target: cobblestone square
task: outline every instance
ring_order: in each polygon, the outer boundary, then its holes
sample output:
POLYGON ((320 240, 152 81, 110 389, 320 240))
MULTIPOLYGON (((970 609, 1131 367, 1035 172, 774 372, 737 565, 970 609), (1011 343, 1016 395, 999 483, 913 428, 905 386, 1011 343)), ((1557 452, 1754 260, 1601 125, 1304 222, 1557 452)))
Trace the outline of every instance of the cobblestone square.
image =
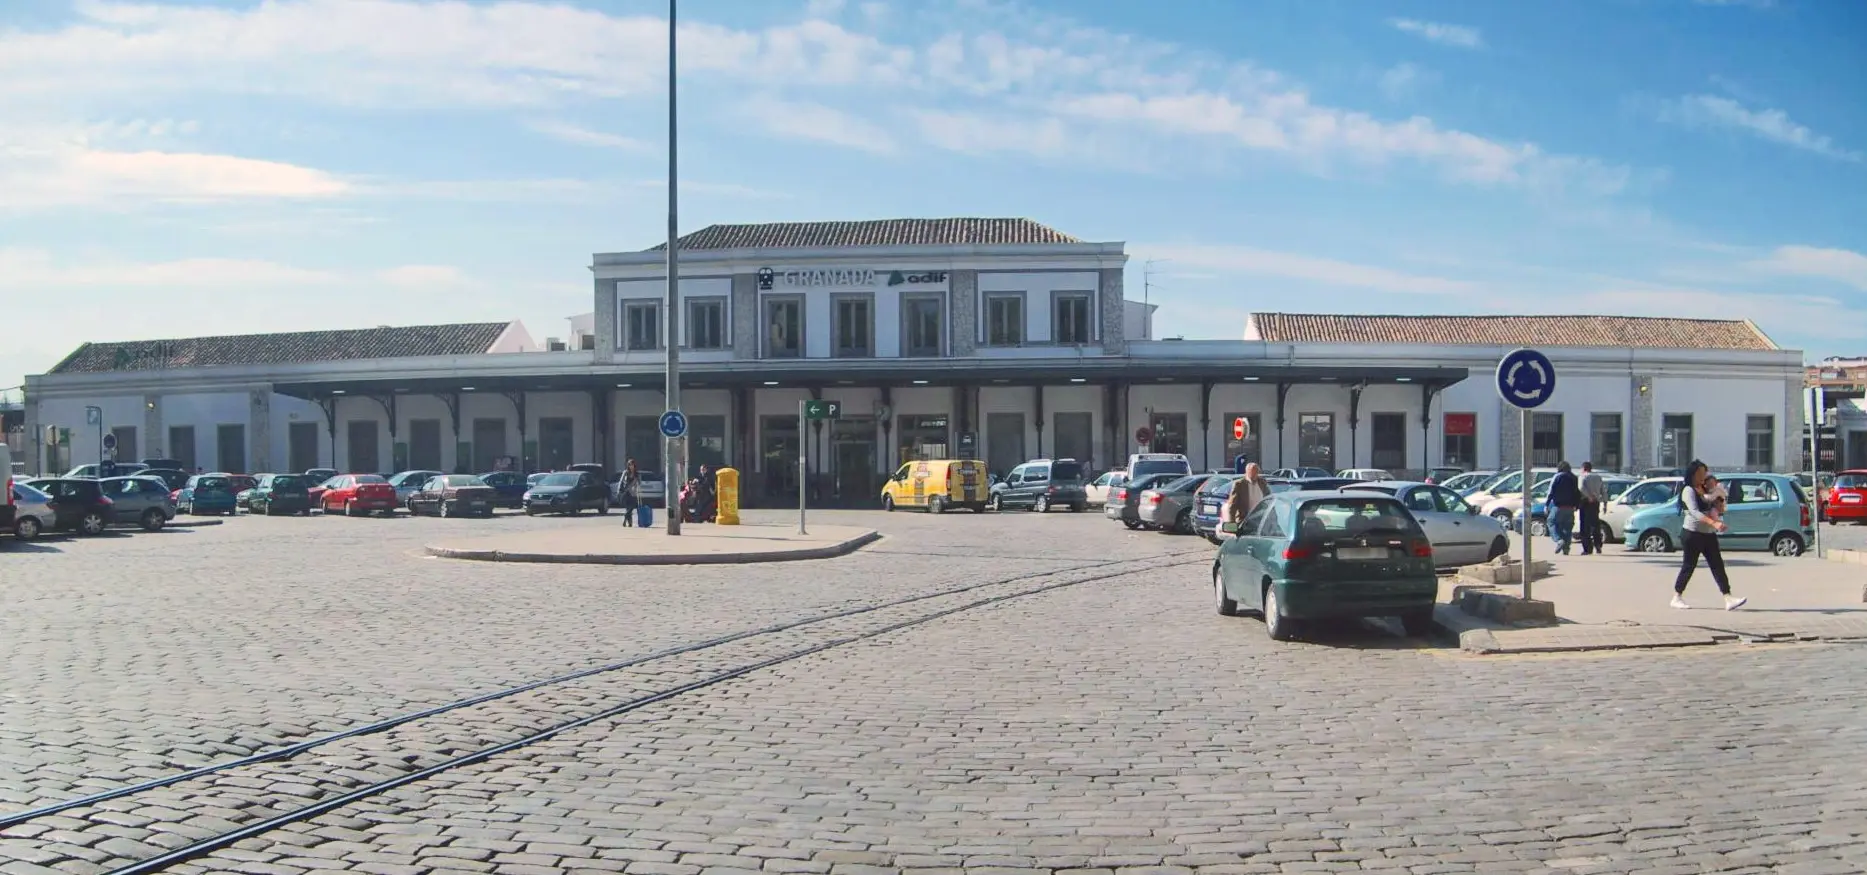
POLYGON ((1867 723, 1857 717, 1867 649, 1856 645, 1751 645, 1577 656, 1469 657, 1373 624, 1329 628, 1307 643, 1274 645, 1255 619, 1216 617, 1205 578, 1211 547, 1195 539, 1126 531, 1094 515, 825 513, 812 518, 879 528, 886 539, 848 558, 744 567, 625 568, 459 562, 422 557, 420 546, 441 531, 619 526, 610 519, 236 519, 212 528, 53 542, 0 555, 0 817, 568 672, 636 663, 320 747, 313 752, 0 828, 0 873, 98 873, 576 718, 590 722, 524 747, 428 776, 169 867, 169 872, 617 872, 671 875, 734 870, 862 875, 905 870, 1207 872, 1859 872, 1867 869, 1867 723))

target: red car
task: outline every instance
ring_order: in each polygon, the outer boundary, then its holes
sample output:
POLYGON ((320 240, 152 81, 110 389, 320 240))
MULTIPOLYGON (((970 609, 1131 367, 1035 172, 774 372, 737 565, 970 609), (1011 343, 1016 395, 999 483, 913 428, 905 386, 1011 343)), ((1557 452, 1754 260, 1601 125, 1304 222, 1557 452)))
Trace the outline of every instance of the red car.
POLYGON ((313 490, 313 500, 323 513, 329 515, 340 510, 347 516, 378 512, 386 516, 393 516, 398 503, 395 488, 384 477, 374 474, 347 474, 333 478, 320 489, 313 490))
POLYGON ((1867 470, 1855 469, 1838 473, 1824 502, 1823 513, 1824 519, 1831 522, 1848 521, 1867 523, 1867 470))

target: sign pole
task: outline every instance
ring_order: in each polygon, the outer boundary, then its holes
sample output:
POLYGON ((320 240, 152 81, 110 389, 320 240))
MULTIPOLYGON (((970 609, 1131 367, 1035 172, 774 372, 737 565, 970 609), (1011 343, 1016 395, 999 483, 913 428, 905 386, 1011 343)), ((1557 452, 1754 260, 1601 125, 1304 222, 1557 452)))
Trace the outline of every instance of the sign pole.
POLYGON ((1822 532, 1819 445, 1820 430, 1823 423, 1825 403, 1824 392, 1820 387, 1805 388, 1805 418, 1808 422, 1810 455, 1811 489, 1810 499, 1813 512, 1814 548, 1816 557, 1820 559, 1823 555, 1823 541, 1822 532))
POLYGON ((87 416, 91 423, 96 425, 99 444, 98 476, 102 476, 104 463, 103 432, 103 412, 101 407, 88 406, 85 408, 87 416))
POLYGON ((799 535, 807 535, 806 516, 806 502, 807 496, 806 479, 808 471, 807 465, 806 418, 806 401, 800 399, 798 403, 798 490, 799 512, 799 535))
MULTIPOLYGON (((1532 599, 1532 537, 1531 532, 1533 475, 1531 466, 1533 414, 1532 408, 1523 408, 1521 412, 1522 494, 1524 501, 1524 520, 1521 537, 1523 598, 1527 601, 1532 599)), ((1553 523, 1553 508, 1546 507, 1546 520, 1553 523)))
MULTIPOLYGON (((678 173, 676 78, 676 0, 668 0, 668 144, 666 282, 664 314, 666 359, 666 410, 680 411, 679 333, 678 256, 678 173)), ((670 438, 664 442, 668 472, 663 476, 670 490, 687 481, 684 438, 670 438)), ((677 494, 676 502, 670 506, 666 522, 666 534, 680 536, 682 519, 677 494)))

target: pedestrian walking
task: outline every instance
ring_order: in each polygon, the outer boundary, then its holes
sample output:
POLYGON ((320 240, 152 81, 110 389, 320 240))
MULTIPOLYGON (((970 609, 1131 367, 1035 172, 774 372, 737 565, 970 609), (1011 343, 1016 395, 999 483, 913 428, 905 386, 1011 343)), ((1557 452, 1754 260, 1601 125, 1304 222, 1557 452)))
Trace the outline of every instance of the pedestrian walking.
POLYGON ((1734 610, 1745 604, 1748 599, 1732 596, 1718 537, 1728 527, 1721 519, 1722 490, 1701 460, 1693 460, 1686 469, 1685 482, 1679 498, 1684 517, 1682 522, 1683 548, 1682 564, 1674 585, 1675 594, 1670 603, 1673 608, 1686 609, 1691 607, 1682 597, 1702 555, 1723 598, 1725 610, 1734 610))
MULTIPOLYGON (((1581 493, 1577 478, 1567 461, 1563 461, 1558 464, 1557 472, 1551 481, 1546 501, 1546 520, 1550 533, 1556 544, 1556 552, 1567 556, 1571 551, 1577 507, 1581 499, 1581 493)), ((1526 509, 1526 522, 1530 513, 1526 509)))
POLYGON ((1261 472, 1260 466, 1255 461, 1244 464, 1242 475, 1234 481, 1225 506, 1221 526, 1222 531, 1238 534, 1238 527, 1262 501, 1270 496, 1271 489, 1261 472))
POLYGON ((1593 470, 1592 461, 1585 461, 1581 464, 1579 517, 1580 537, 1583 555, 1600 553, 1603 549, 1603 535, 1601 530, 1600 515, 1607 498, 1605 482, 1601 475, 1593 470))
POLYGON ((624 470, 618 482, 618 505, 622 509, 625 528, 636 526, 637 507, 639 503, 640 474, 635 460, 632 458, 627 460, 624 470))

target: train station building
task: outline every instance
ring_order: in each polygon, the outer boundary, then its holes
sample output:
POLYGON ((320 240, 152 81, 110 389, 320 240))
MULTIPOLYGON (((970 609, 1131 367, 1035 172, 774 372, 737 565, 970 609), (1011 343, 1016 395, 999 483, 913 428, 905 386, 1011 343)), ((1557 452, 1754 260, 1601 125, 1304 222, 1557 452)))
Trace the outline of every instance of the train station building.
POLYGON ((1491 372, 1501 354, 1521 345, 1543 349, 1561 374, 1555 397, 1532 421, 1533 462, 1593 460, 1600 468, 1635 471, 1702 458, 1718 469, 1795 470, 1800 467, 1802 352, 1780 348, 1749 321, 1577 316, 1358 316, 1260 312, 1214 339, 1153 337, 1153 309, 1127 297, 1123 243, 1083 241, 1028 219, 929 219, 708 226, 681 238, 678 314, 669 320, 663 247, 593 255, 591 311, 571 317, 562 338, 539 339, 517 322, 463 323, 278 334, 89 342, 27 384, 23 459, 42 472, 98 459, 101 432, 114 435, 119 458, 170 457, 207 470, 550 470, 585 461, 659 469, 666 343, 679 344, 690 464, 731 465, 745 472, 748 505, 794 503, 799 445, 809 454, 813 490, 826 505, 873 506, 881 481, 904 461, 974 456, 1000 473, 1030 457, 1072 457, 1108 469, 1136 450, 1186 452, 1197 469, 1224 466, 1241 453, 1269 466, 1370 467, 1417 473, 1431 467, 1489 468, 1519 463, 1521 423, 1499 400, 1491 372), (798 403, 806 398, 840 401, 841 419, 798 427, 798 403), (1248 420, 1251 434, 1236 440, 1232 422, 1248 420), (100 408, 103 423, 87 423, 86 407, 100 408))

